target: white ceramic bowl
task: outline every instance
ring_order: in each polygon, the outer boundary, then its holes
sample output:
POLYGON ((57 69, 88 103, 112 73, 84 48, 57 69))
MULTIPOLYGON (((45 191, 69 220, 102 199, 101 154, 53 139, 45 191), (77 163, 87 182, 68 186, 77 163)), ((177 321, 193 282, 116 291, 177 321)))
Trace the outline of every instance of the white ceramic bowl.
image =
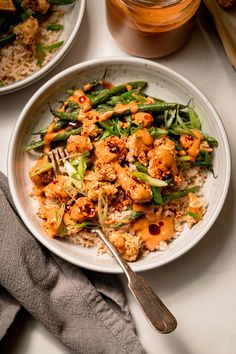
POLYGON ((72 4, 65 7, 64 8, 65 13, 64 18, 64 28, 58 41, 64 41, 62 47, 57 50, 53 55, 51 60, 39 69, 32 74, 19 81, 13 83, 5 86, 0 87, 0 95, 8 94, 8 93, 16 91, 25 87, 35 82, 40 79, 44 76, 56 66, 63 58, 67 53, 71 47, 75 40, 80 28, 84 14, 86 5, 86 0, 78 0, 72 4))
POLYGON ((147 92, 154 96, 171 101, 186 103, 191 99, 198 114, 201 118, 203 131, 217 138, 219 144, 214 157, 214 169, 217 179, 210 172, 204 187, 204 193, 209 203, 205 218, 190 230, 186 229, 179 237, 171 242, 168 250, 164 252, 158 251, 151 253, 146 257, 130 265, 136 271, 142 271, 161 266, 177 258, 186 252, 205 236, 219 214, 225 200, 229 184, 231 168, 230 159, 230 154, 227 137, 221 121, 215 110, 206 97, 194 85, 181 75, 168 68, 150 61, 134 58, 108 58, 93 60, 76 65, 60 73, 54 77, 38 90, 25 106, 14 129, 10 143, 8 161, 8 173, 10 190, 17 209, 25 224, 36 238, 45 246, 59 256, 74 264, 90 269, 112 273, 119 273, 120 269, 114 259, 108 255, 96 256, 96 249, 90 249, 49 238, 43 233, 40 220, 36 215, 36 207, 33 199, 28 196, 32 186, 28 174, 29 170, 35 159, 35 153, 24 153, 22 148, 32 140, 31 132, 36 131, 48 124, 50 119, 49 106, 54 104, 65 96, 66 90, 74 85, 78 86, 92 79, 102 77, 106 68, 108 68, 106 79, 117 84, 135 80, 147 80, 149 84, 147 92))

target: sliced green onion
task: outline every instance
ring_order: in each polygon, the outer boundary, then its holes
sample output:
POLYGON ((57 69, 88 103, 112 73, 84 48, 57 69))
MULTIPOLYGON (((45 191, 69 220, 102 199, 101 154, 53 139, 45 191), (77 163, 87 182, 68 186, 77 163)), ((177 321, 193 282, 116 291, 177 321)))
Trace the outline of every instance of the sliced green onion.
POLYGON ((61 24, 55 24, 54 25, 50 25, 46 28, 48 29, 46 30, 57 31, 64 29, 64 26, 61 24))
POLYGON ((108 197, 103 195, 102 192, 100 192, 98 198, 98 214, 99 222, 101 226, 103 225, 107 217, 108 207, 108 197))
POLYGON ((59 210, 56 210, 56 226, 59 228, 63 219, 64 214, 66 205, 64 204, 62 204, 59 210))
POLYGON ((160 205, 163 204, 163 199, 160 191, 158 187, 156 187, 152 186, 151 188, 153 195, 153 199, 155 203, 156 204, 160 205))
POLYGON ((148 168, 139 162, 135 161, 137 162, 134 162, 134 164, 139 172, 148 173, 148 168))
POLYGON ((143 212, 139 211, 133 211, 130 215, 121 222, 116 223, 112 226, 115 228, 120 228, 135 220, 139 217, 143 215, 143 212))
POLYGON ((192 107, 188 106, 188 111, 190 123, 192 128, 195 129, 200 129, 201 127, 201 123, 198 116, 192 107))
POLYGON ((80 229, 87 228, 99 228, 100 225, 92 222, 90 221, 85 221, 81 223, 77 223, 76 222, 75 227, 80 229))
POLYGON ((202 218, 203 217, 198 214, 194 213, 190 211, 188 211, 187 214, 188 215, 197 220, 201 220, 202 218))
POLYGON ((165 181, 155 178, 153 178, 147 174, 142 172, 134 171, 136 172, 132 172, 132 176, 133 175, 141 180, 145 181, 146 182, 151 186, 158 187, 164 187, 168 185, 165 181))
POLYGON ((33 177, 42 173, 50 170, 51 168, 52 170, 53 165, 52 167, 52 163, 48 162, 47 162, 41 166, 33 172, 29 174, 31 178, 32 177, 33 177))
POLYGON ((195 193, 199 192, 200 188, 200 186, 196 186, 194 187, 182 190, 177 191, 169 194, 163 197, 163 202, 166 203, 167 203, 174 200, 184 197, 188 195, 188 193, 195 193))
POLYGON ((58 42, 57 42, 51 45, 45 47, 45 48, 48 52, 52 52, 52 51, 61 47, 64 43, 64 41, 60 41, 58 42))
POLYGON ((188 155, 184 155, 186 156, 182 156, 177 158, 179 162, 180 161, 190 161, 191 159, 192 158, 188 155))

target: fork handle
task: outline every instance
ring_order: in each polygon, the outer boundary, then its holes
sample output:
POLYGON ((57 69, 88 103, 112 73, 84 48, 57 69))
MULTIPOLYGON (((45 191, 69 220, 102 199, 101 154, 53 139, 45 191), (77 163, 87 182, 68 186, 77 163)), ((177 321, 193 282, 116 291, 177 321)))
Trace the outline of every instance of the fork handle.
POLYGON ((128 286, 135 299, 145 315, 147 319, 154 329, 161 333, 169 333, 173 331, 177 326, 177 322, 175 318, 152 289, 142 277, 134 272, 128 264, 123 258, 113 245, 101 229, 97 229, 92 231, 98 233, 101 238, 114 256, 126 275, 128 280, 128 286))

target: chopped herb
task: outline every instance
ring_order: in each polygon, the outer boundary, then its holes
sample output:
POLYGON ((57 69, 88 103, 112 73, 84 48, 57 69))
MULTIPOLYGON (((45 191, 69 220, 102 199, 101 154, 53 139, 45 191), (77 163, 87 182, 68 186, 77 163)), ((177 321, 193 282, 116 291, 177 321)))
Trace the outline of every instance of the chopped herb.
POLYGON ((198 214, 194 213, 190 211, 188 211, 187 214, 188 215, 197 220, 202 220, 202 216, 201 216, 198 214))
POLYGON ((139 211, 133 211, 128 217, 121 222, 116 223, 112 226, 115 228, 120 228, 126 225, 135 220, 139 217, 143 215, 143 212, 139 211))
POLYGON ((46 28, 48 29, 46 30, 57 31, 64 29, 64 26, 61 24, 55 24, 54 25, 50 25, 46 28))
POLYGON ((164 181, 156 178, 153 178, 147 174, 142 172, 134 171, 136 172, 132 172, 132 175, 146 182, 151 186, 158 187, 164 187, 168 185, 167 182, 164 181))

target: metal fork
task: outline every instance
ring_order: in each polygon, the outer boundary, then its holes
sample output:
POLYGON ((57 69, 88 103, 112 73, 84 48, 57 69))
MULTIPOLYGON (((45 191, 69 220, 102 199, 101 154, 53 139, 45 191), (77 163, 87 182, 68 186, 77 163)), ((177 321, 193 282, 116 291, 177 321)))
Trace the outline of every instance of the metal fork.
MULTIPOLYGON (((101 226, 101 229, 92 229, 91 231, 97 234, 102 240, 108 248, 113 255, 125 274, 128 280, 128 286, 135 299, 152 327, 160 333, 169 333, 175 330, 177 323, 175 318, 148 284, 141 276, 135 273, 113 245, 107 236, 103 231, 101 226)), ((48 154, 49 161, 52 163, 55 176, 64 173, 63 166, 65 159, 68 158, 68 154, 64 148, 60 147, 53 150, 48 154)))

